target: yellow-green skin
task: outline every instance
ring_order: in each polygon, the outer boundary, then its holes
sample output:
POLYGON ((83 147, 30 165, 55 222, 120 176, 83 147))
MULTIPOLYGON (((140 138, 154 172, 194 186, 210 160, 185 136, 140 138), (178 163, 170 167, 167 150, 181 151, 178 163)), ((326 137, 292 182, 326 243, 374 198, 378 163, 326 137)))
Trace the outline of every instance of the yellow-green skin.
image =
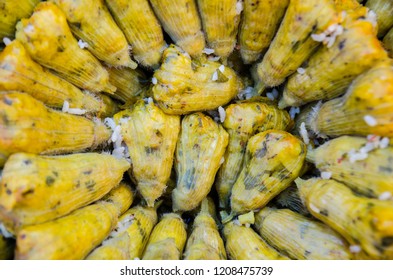
POLYGON ((206 40, 210 48, 214 49, 214 54, 223 58, 227 58, 232 52, 235 46, 237 37, 238 27, 240 20, 240 14, 236 10, 236 6, 237 0, 198 0, 197 2, 202 22, 204 33, 205 31, 206 40))
POLYGON ((200 56, 205 46, 205 38, 202 31, 201 21, 198 12, 196 2, 193 0, 149 0, 157 17, 160 21, 164 29, 170 36, 174 42, 190 55, 194 57, 200 56))
POLYGON ((109 79, 110 83, 114 85, 117 89, 112 96, 112 97, 121 101, 125 103, 134 103, 140 98, 140 94, 144 87, 143 81, 147 81, 145 73, 139 69, 134 70, 129 68, 123 68, 107 67, 106 69, 109 74, 109 79))
POLYGON ((218 230, 216 222, 210 213, 211 212, 209 202, 207 198, 203 200, 200 213, 195 217, 192 231, 189 237, 188 237, 184 255, 184 259, 189 260, 224 260, 227 258, 224 243, 222 239, 218 230))
POLYGON ((345 184, 357 192, 369 197, 377 198, 386 192, 393 194, 393 169, 392 165, 393 159, 393 147, 391 146, 384 149, 376 149, 369 152, 367 158, 360 161, 350 162, 348 154, 351 150, 358 151, 368 143, 367 139, 360 137, 342 136, 329 141, 315 149, 308 152, 307 156, 307 160, 311 161, 322 172, 331 172, 332 178, 345 184))
POLYGON ((176 145, 178 139, 180 128, 180 117, 178 116, 165 114, 160 108, 153 103, 147 104, 142 100, 137 102, 131 110, 126 110, 115 115, 114 119, 121 127, 121 131, 124 141, 127 145, 130 156, 132 160, 132 167, 130 172, 137 184, 137 189, 150 207, 153 207, 155 202, 164 192, 171 173, 176 145))
POLYGON ((98 247, 88 255, 86 259, 91 260, 132 260, 136 258, 141 258, 151 232, 154 226, 157 222, 157 216, 155 208, 150 208, 139 206, 137 206, 132 208, 123 214, 120 219, 117 227, 112 232, 108 238, 98 247), (118 226, 126 221, 130 219, 132 221, 130 226, 122 231, 121 232, 118 226))
POLYGON ((293 259, 306 260, 347 260, 352 258, 347 242, 339 235, 323 223, 305 217, 299 214, 286 209, 277 209, 266 207, 256 214, 256 221, 255 226, 262 238, 279 251, 284 253, 293 259))
POLYGON ((383 44, 385 48, 388 52, 390 57, 393 58, 393 28, 391 28, 389 32, 386 35, 383 40, 383 44))
POLYGON ((96 58, 90 52, 85 49, 81 49, 77 41, 73 36, 67 22, 65 14, 54 3, 48 2, 43 2, 37 5, 32 16, 28 19, 22 19, 17 25, 16 38, 23 43, 30 56, 41 65, 51 69, 56 72, 59 76, 79 87, 94 92, 105 92, 112 93, 117 89, 109 83, 109 74, 96 58))
POLYGON ((211 188, 228 144, 228 134, 220 125, 216 123, 210 118, 201 113, 195 113, 185 117, 182 121, 181 133, 177 144, 175 166, 177 177, 177 181, 176 188, 172 191, 173 211, 189 211, 197 207, 208 194, 211 188))
POLYGON ((48 222, 36 225, 28 226, 19 231, 17 235, 17 246, 15 254, 15 259, 55 260, 66 260, 70 259, 77 260, 85 258, 89 252, 101 243, 110 233, 115 227, 121 214, 129 208, 132 203, 133 197, 132 191, 127 185, 121 185, 120 187, 113 190, 105 197, 101 200, 93 204, 79 209, 64 217, 48 222))
POLYGON ((177 260, 181 259, 182 254, 187 238, 186 225, 178 214, 171 213, 169 214, 165 214, 161 220, 154 228, 151 234, 145 250, 143 254, 143 260, 177 260))
POLYGON ((81 207, 89 204, 99 199, 120 183, 125 171, 131 166, 125 159, 118 159, 110 155, 91 153, 76 154, 64 156, 39 156, 31 154, 18 153, 12 155, 5 164, 0 185, 0 217, 14 232, 23 226, 45 222, 65 215, 81 207))
POLYGON ((225 67, 223 73, 219 70, 221 64, 217 62, 209 61, 205 58, 195 61, 176 46, 172 45, 164 51, 163 58, 163 63, 159 69, 155 71, 154 76, 157 82, 152 89, 154 98, 165 113, 172 114, 188 114, 192 112, 199 111, 213 110, 230 102, 239 92, 243 87, 241 79, 237 75, 231 68, 225 67), (212 80, 216 72, 218 80, 212 80))
POLYGON ((92 94, 84 93, 79 89, 68 82, 53 74, 49 71, 33 61, 23 46, 18 40, 13 40, 0 54, 0 91, 19 91, 28 93, 35 98, 41 101, 45 104, 50 107, 61 109, 66 100, 69 104, 70 108, 76 108, 85 110, 89 113, 97 113, 101 116, 109 116, 113 115, 115 104, 108 98, 92 94))
POLYGON ((226 116, 223 126, 229 135, 229 142, 224 157, 224 162, 220 168, 216 178, 215 184, 219 197, 219 206, 222 208, 228 207, 231 190, 241 170, 247 143, 250 137, 256 133, 271 129, 284 130, 289 129, 292 124, 289 114, 285 110, 280 110, 276 107, 260 102, 246 102, 244 103, 232 104, 225 108, 226 116))
POLYGON ((329 26, 337 22, 336 12, 332 0, 291 0, 283 20, 277 33, 261 63, 257 64, 257 71, 259 79, 268 87, 277 86, 284 82, 285 78, 294 73, 309 57, 320 43, 313 40, 310 34, 319 34, 325 31, 329 26))
POLYGON ((232 221, 224 225, 223 234, 225 239, 225 243, 226 249, 228 255, 228 259, 235 260, 288 260, 288 257, 281 254, 272 247, 265 242, 253 229, 243 226, 235 225, 232 221))
POLYGON ((370 22, 358 20, 346 26, 342 34, 336 40, 332 47, 328 48, 322 48, 310 58, 304 74, 296 73, 289 78, 284 90, 283 96, 279 103, 280 108, 291 106, 299 106, 313 101, 322 100, 328 100, 336 97, 342 94, 356 77, 369 69, 382 60, 387 59, 387 55, 381 43, 375 36, 373 27, 370 22))
POLYGON ((92 121, 86 118, 56 111, 48 108, 42 103, 27 94, 16 92, 0 93, 0 166, 3 166, 8 156, 14 153, 21 152, 40 154, 51 154, 66 153, 82 151, 88 148, 94 148, 106 141, 110 138, 111 132, 107 127, 98 120, 92 121), (61 129, 58 128, 61 123, 61 129))
POLYGON ((305 181, 298 179, 296 183, 298 187, 303 201, 312 215, 339 233, 352 245, 360 245, 362 249, 370 257, 376 259, 393 259, 393 203, 390 201, 383 201, 359 196, 351 191, 348 187, 334 180, 312 179, 305 181))
POLYGON ((375 12, 377 16, 378 30, 378 37, 382 39, 385 35, 389 30, 389 29, 393 27, 393 2, 390 0, 368 0, 365 4, 366 7, 375 12))
POLYGON ((105 0, 106 4, 110 10, 116 22, 124 33, 128 41, 131 46, 134 57, 141 64, 148 67, 157 68, 161 58, 163 49, 165 48, 165 43, 161 26, 152 9, 149 4, 149 0, 105 0))
POLYGON ((242 170, 233 187, 231 195, 231 216, 244 213, 264 207, 268 202, 285 189, 298 177, 302 169, 306 154, 306 145, 300 140, 287 132, 276 130, 268 130, 251 137, 248 142, 247 148, 242 170))
POLYGON ((244 7, 241 24, 239 32, 239 40, 241 57, 246 64, 251 64, 260 58, 268 48, 276 33, 289 3, 289 0, 273 1, 267 1, 245 0, 243 5, 244 7))
POLYGON ((393 137, 393 64, 390 60, 377 65, 354 80, 344 96, 329 101, 323 104, 313 117, 310 117, 310 121, 309 125, 313 131, 330 136, 351 135, 365 135, 373 134, 382 136, 393 137), (364 118, 368 115, 376 120, 376 125, 373 126, 366 123, 364 118))
POLYGON ((73 33, 76 37, 81 39, 88 44, 87 49, 93 53, 97 58, 111 65, 121 67, 129 67, 134 69, 138 66, 129 56, 128 44, 125 36, 112 18, 108 9, 105 5, 103 0, 51 0, 63 11, 67 18, 68 23, 73 33))
POLYGON ((0 10, 0 41, 2 41, 4 37, 13 38, 15 33, 15 27, 18 21, 23 18, 29 17, 33 11, 34 7, 41 1, 39 0, 17 0, 19 1, 11 0, 2 0, 0 10))

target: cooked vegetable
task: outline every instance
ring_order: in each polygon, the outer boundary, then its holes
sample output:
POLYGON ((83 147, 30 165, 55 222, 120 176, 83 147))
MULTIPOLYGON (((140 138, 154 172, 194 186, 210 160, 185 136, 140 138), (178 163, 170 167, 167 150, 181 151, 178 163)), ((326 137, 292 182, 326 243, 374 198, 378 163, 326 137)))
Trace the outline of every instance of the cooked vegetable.
POLYGON ((291 184, 300 174, 306 154, 306 145, 294 136, 286 132, 277 130, 268 130, 251 137, 247 144, 247 148, 242 170, 233 187, 231 197, 231 214, 227 220, 238 214, 262 208, 272 199, 291 184))
POLYGON ((268 48, 276 33, 284 16, 287 7, 289 3, 289 0, 274 1, 267 1, 245 0, 244 3, 244 9, 239 34, 239 40, 241 56, 246 64, 250 64, 258 60, 260 56, 264 54, 268 48))
POLYGON ((22 152, 41 154, 52 154, 74 152, 96 147, 109 139, 111 135, 110 130, 98 120, 92 121, 80 116, 76 116, 52 110, 44 106, 41 102, 26 94, 15 92, 0 94, 0 166, 3 165, 7 157, 13 153, 22 152))
POLYGON ((155 81, 152 89, 155 99, 164 112, 171 114, 187 114, 191 112, 217 109, 218 107, 226 104, 237 95, 242 87, 242 83, 240 79, 232 69, 224 66, 217 62, 202 59, 198 61, 192 61, 189 56, 176 46, 172 45, 164 51, 163 58, 163 63, 159 69, 155 71, 153 79, 155 81))
POLYGON ((140 94, 144 87, 146 82, 146 75, 139 69, 134 70, 129 68, 121 68, 109 67, 105 69, 109 72, 109 79, 110 83, 114 85, 118 89, 114 93, 112 97, 117 99, 125 103, 130 103, 128 102, 135 103, 139 99, 140 94))
POLYGON ((124 213, 121 217, 116 227, 102 244, 89 254, 87 259, 104 260, 132 260, 136 258, 141 258, 142 254, 151 232, 154 226, 157 222, 157 214, 155 209, 140 206, 136 206, 124 213))
POLYGON ((332 140, 313 150, 309 150, 307 156, 307 160, 312 161, 321 172, 328 172, 333 179, 340 181, 344 183, 355 191, 367 196, 377 198, 389 194, 393 194, 393 169, 392 165, 393 157, 393 146, 388 146, 389 142, 387 138, 382 141, 375 136, 371 136, 369 140, 359 137, 343 136, 332 140), (382 146, 382 149, 377 146, 382 146))
POLYGON ((117 89, 109 83, 109 75, 97 59, 88 51, 83 49, 79 46, 77 41, 73 36, 67 22, 65 14, 54 4, 50 2, 43 2, 37 5, 32 16, 28 19, 22 19, 17 25, 16 38, 23 43, 26 49, 32 58, 40 64, 53 70, 61 77, 79 87, 95 92, 106 91, 104 92, 112 93, 117 89))
POLYGON ((2 0, 0 8, 0 41, 2 41, 4 37, 8 37, 13 38, 15 31, 15 26, 20 19, 30 16, 36 4, 40 2, 40 0, 17 0, 19 1, 11 0, 2 0))
POLYGON ((393 27, 393 2, 390 0, 368 0, 365 4, 366 8, 367 7, 371 10, 376 13, 376 18, 378 25, 378 37, 382 38, 389 30, 389 29, 393 27))
POLYGON ((58 5, 58 6, 65 14, 69 25, 74 35, 88 44, 87 49, 93 53, 99 59, 111 65, 128 67, 135 69, 138 65, 129 57, 128 43, 124 35, 111 16, 103 0, 50 0, 58 5))
POLYGON ((241 11, 237 5, 238 0, 197 0, 198 6, 201 17, 203 27, 208 45, 214 50, 214 54, 223 58, 227 58, 232 52, 235 46, 239 22, 240 22, 240 15, 241 11))
POLYGON ((383 40, 383 43, 385 48, 388 52, 391 58, 393 58, 393 28, 391 28, 389 32, 386 35, 383 40))
POLYGON ((64 156, 39 156, 31 154, 18 153, 10 156, 4 167, 0 184, 0 216, 10 229, 15 231, 23 226, 42 223, 65 215, 102 197, 120 183, 125 171, 129 168, 130 164, 125 159, 118 159, 110 155, 91 153, 76 154, 64 156))
POLYGON ((271 129, 286 130, 293 124, 287 112, 279 109, 275 106, 260 102, 245 102, 247 103, 231 104, 225 110, 225 120, 223 126, 229 134, 229 142, 224 157, 224 162, 220 168, 216 178, 215 184, 219 197, 219 205, 222 209, 228 206, 232 187, 236 181, 241 169, 246 148, 247 143, 250 137, 256 133, 271 129))
POLYGON ((393 137, 393 65, 391 61, 379 64, 357 78, 353 82, 344 96, 328 101, 314 111, 309 120, 309 126, 316 134, 324 134, 329 136, 352 135, 365 135, 374 134, 384 136, 393 137))
POLYGON ((199 16, 196 4, 194 0, 149 0, 166 33, 168 33, 174 42, 190 55, 194 57, 201 55, 202 51, 205 47, 205 38, 203 33, 199 16))
POLYGON ((270 87, 279 85, 284 82, 285 78, 294 73, 309 57, 319 45, 319 42, 314 41, 311 34, 318 34, 322 33, 330 26, 337 22, 337 17, 332 0, 291 0, 283 20, 277 33, 261 63, 259 63, 257 71, 259 78, 265 84, 270 87))
POLYGON ((113 189, 110 193, 101 200, 95 203, 76 210, 67 216, 48 222, 36 225, 28 226, 19 231, 17 235, 16 259, 55 259, 59 260, 72 259, 82 259, 86 257, 88 253, 101 243, 117 225, 118 217, 128 209, 132 203, 133 198, 132 191, 127 185, 122 184, 117 188, 113 189))
POLYGON ((171 173, 176 145, 180 128, 180 116, 167 115, 158 107, 153 103, 146 103, 142 100, 137 102, 131 110, 125 110, 114 116, 116 122, 120 125, 122 137, 127 145, 132 161, 132 166, 131 173, 137 184, 137 188, 150 207, 153 207, 155 202, 164 192, 171 173))
POLYGON ((228 143, 228 134, 220 125, 216 123, 210 118, 201 113, 195 113, 185 117, 182 121, 181 133, 177 144, 175 166, 177 177, 177 181, 176 188, 172 191, 173 211, 188 211, 197 207, 208 194, 210 191, 228 143))
POLYGON ((284 252, 293 259, 336 260, 340 260, 351 259, 351 254, 349 251, 349 247, 345 240, 330 228, 322 223, 305 217, 287 209, 277 209, 266 207, 256 214, 256 227, 262 238, 279 251, 284 252))
POLYGON ((393 259, 393 206, 392 202, 362 197, 354 194, 351 190, 344 185, 333 180, 311 179, 304 181, 299 178, 296 182, 303 200, 307 206, 311 214, 338 232, 353 246, 352 250, 357 252, 360 250, 359 245, 371 258, 393 259))
POLYGON ((105 0, 105 1, 118 25, 122 30, 131 46, 135 59, 140 63, 145 66, 156 68, 160 65, 159 64, 165 44, 161 27, 152 9, 149 4, 148 0, 134 0, 130 1, 126 0, 105 0))
POLYGON ((180 260, 186 241, 187 237, 186 226, 181 217, 177 214, 173 213, 169 213, 164 215, 160 221, 154 228, 151 234, 147 245, 143 255, 143 260, 180 260))
POLYGON ((293 74, 289 79, 284 90, 283 96, 279 103, 279 107, 299 106, 312 101, 321 100, 328 100, 336 97, 342 94, 356 77, 372 67, 379 61, 386 59, 387 55, 381 44, 375 36, 371 22, 361 20, 357 20, 348 25, 343 29, 343 33, 336 39, 334 44, 329 48, 321 48, 311 57, 303 71, 293 74))
POLYGON ((288 259, 287 257, 281 254, 269 245, 251 228, 237 225, 234 224, 234 222, 230 222, 224 225, 223 234, 225 238, 226 249, 228 254, 228 258, 234 260, 281 260, 288 259))
POLYGON ((218 230, 217 225, 214 219, 210 213, 209 206, 209 202, 206 197, 201 204, 201 209, 198 215, 194 220, 193 228, 191 234, 188 238, 184 256, 184 259, 189 260, 226 260, 226 253, 223 241, 218 230))
POLYGON ((109 97, 96 95, 82 91, 71 84, 55 75, 32 60, 21 43, 14 39, 0 54, 0 91, 19 91, 28 93, 35 98, 41 101, 48 106, 61 109, 67 100, 70 108, 74 108, 86 111, 86 113, 96 113, 100 116, 109 116, 118 108, 109 97))

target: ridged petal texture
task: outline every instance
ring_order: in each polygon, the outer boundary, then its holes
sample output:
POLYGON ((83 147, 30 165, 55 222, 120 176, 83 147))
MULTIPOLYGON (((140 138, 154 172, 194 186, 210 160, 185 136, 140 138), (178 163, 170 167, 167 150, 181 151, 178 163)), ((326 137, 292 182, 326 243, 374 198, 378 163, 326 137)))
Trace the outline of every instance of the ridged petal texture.
POLYGON ((64 105, 64 101, 68 102, 70 108, 76 108, 84 110, 88 113, 95 113, 101 116, 106 116, 113 115, 113 111, 115 111, 117 106, 109 98, 82 91, 68 82, 53 74, 49 71, 33 61, 23 46, 19 41, 15 40, 0 53, 0 91, 19 91, 28 93, 36 99, 41 101, 46 105, 50 107, 61 109, 64 105), (105 103, 108 99, 109 103, 105 103))
POLYGON ((133 195, 132 190, 126 185, 122 184, 117 188, 113 189, 110 193, 101 200, 95 203, 76 210, 69 215, 55 220, 40 224, 24 227, 17 235, 17 246, 15 256, 16 259, 56 260, 66 260, 70 259, 77 260, 85 258, 89 252, 101 243, 117 225, 120 215, 128 209, 132 203, 133 199, 133 195))
POLYGON ((76 37, 81 39, 88 44, 87 49, 93 53, 99 59, 113 66, 123 66, 135 69, 138 65, 133 61, 132 61, 129 55, 128 43, 124 35, 111 16, 103 0, 50 0, 57 4, 59 8, 63 11, 67 18, 68 23, 73 33, 76 37))
POLYGON ((256 214, 256 221, 255 225, 257 230, 265 240, 279 251, 284 253, 294 259, 303 260, 347 260, 352 258, 347 242, 329 227, 322 223, 306 217, 286 209, 277 209, 266 207, 256 214))
POLYGON ((253 210, 259 209, 265 206, 268 202, 285 189, 298 177, 303 166, 306 154, 306 147, 304 143, 294 136, 286 132, 277 130, 267 130, 256 135, 250 138, 247 145, 246 155, 242 166, 242 170, 233 187, 231 195, 231 215, 241 214, 253 210))
POLYGON ((173 41, 191 56, 198 56, 202 54, 202 51, 205 47, 205 38, 202 31, 201 20, 200 20, 195 0, 149 0, 152 6, 165 31, 169 34, 173 41))
POLYGON ((122 30, 131 46, 134 57, 138 62, 145 66, 156 68, 158 67, 162 54, 162 52, 165 47, 165 43, 161 26, 147 0, 105 0, 105 1, 118 25, 122 30))
POLYGON ((163 63, 160 68, 154 74, 154 78, 157 82, 152 89, 154 98, 165 112, 169 114, 187 114, 191 112, 198 111, 212 110, 226 104, 236 96, 243 86, 241 80, 231 68, 224 66, 217 62, 206 60, 206 59, 194 61, 189 56, 176 46, 172 45, 164 51, 163 58, 163 63))
POLYGON ((109 83, 109 75, 105 69, 95 57, 88 51, 80 47, 77 41, 73 36, 67 22, 65 14, 54 3, 48 2, 43 2, 37 5, 32 16, 28 19, 21 20, 17 25, 16 38, 23 43, 32 58, 40 64, 53 70, 62 77, 77 86, 95 92, 105 91, 111 93, 117 89, 109 83))
POLYGON ((111 134, 110 130, 102 123, 98 120, 93 121, 81 116, 76 116, 69 114, 56 111, 48 108, 42 103, 36 100, 28 94, 15 92, 1 94, 0 103, 0 167, 4 164, 6 158, 13 153, 22 152, 42 154, 55 154, 82 151, 88 148, 96 147, 109 139, 111 134), (61 123, 61 129, 58 128, 61 123))
POLYGON ((377 65, 357 78, 353 82, 344 96, 329 101, 323 104, 309 119, 310 125, 313 131, 330 136, 351 135, 365 135, 374 134, 384 136, 393 137, 393 65, 391 60, 377 65))
POLYGON ((377 198, 387 192, 393 194, 393 147, 389 146, 383 149, 375 149, 367 152, 367 158, 359 161, 352 162, 349 155, 351 151, 358 151, 373 143, 365 138, 350 136, 343 136, 329 141, 315 149, 308 152, 307 159, 313 162, 318 169, 322 172, 331 172, 331 177, 336 180, 344 183, 355 191, 369 197, 377 198))
POLYGON ((173 211, 188 211, 197 207, 208 194, 210 192, 216 173, 220 167, 220 163, 223 158, 228 142, 228 134, 220 125, 216 123, 210 118, 201 113, 195 113, 185 117, 182 121, 181 133, 177 145, 175 167, 177 175, 177 181, 176 188, 172 191, 173 211))
POLYGON ((289 1, 290 0, 270 1, 246 0, 244 2, 244 7, 241 24, 239 32, 239 39, 241 57, 246 64, 251 64, 260 58, 260 56, 264 54, 268 48, 276 33, 285 14, 289 1))
POLYGON ((329 48, 322 48, 309 59, 307 67, 303 68, 306 71, 300 73, 296 73, 290 77, 284 91, 282 100, 280 100, 280 107, 297 106, 317 100, 328 100, 336 97, 342 94, 356 77, 372 67, 379 61, 387 58, 387 54, 384 50, 382 45, 375 36, 372 24, 368 21, 358 20, 345 27, 343 34, 338 37, 333 45, 329 48))
POLYGON ((130 209, 122 215, 116 227, 103 242, 102 244, 90 253, 86 259, 91 260, 132 260, 136 258, 141 258, 151 232, 157 221, 157 214, 155 209, 141 206, 137 206, 130 209))
POLYGON ((226 249, 229 259, 234 260, 284 260, 289 258, 281 254, 272 247, 265 242, 252 228, 236 225, 232 221, 224 225, 223 233, 225 240, 226 249))
POLYGON ((385 47, 388 52, 390 57, 393 58, 393 28, 391 28, 389 32, 386 35, 383 40, 384 47, 385 47))
POLYGON ((241 10, 237 6, 238 0, 197 0, 199 10, 207 42, 210 48, 214 49, 214 54, 224 58, 228 57, 232 52, 236 44, 236 42, 241 10))
POLYGON ((149 206, 154 206, 154 202, 162 195, 165 189, 171 173, 176 145, 180 129, 180 117, 173 115, 167 115, 158 107, 153 103, 146 103, 142 100, 135 104, 132 110, 126 110, 115 115, 115 120, 121 127, 121 131, 124 140, 128 147, 132 163, 132 167, 130 171, 137 184, 137 188, 140 193, 149 206))
POLYGON ((151 234, 147 245, 143 255, 143 260, 178 260, 181 258, 182 254, 186 241, 187 237, 186 226, 180 215, 174 213, 164 214, 164 215, 160 221, 154 228, 151 234))
POLYGON ((393 2, 390 0, 368 0, 365 4, 365 6, 372 10, 372 11, 376 13, 377 17, 376 17, 378 25, 378 37, 383 37, 389 30, 389 29, 393 27, 393 2))
POLYGON ((210 213, 209 206, 210 208, 209 201, 206 197, 202 202, 201 209, 199 213, 194 220, 193 228, 191 233, 187 240, 186 248, 184 255, 184 259, 189 260, 226 260, 226 253, 223 241, 218 230, 216 222, 210 213))
POLYGON ((141 98, 140 97, 141 92, 144 88, 147 81, 146 75, 139 69, 134 70, 129 68, 125 68, 107 67, 106 69, 109 74, 109 79, 110 83, 114 85, 117 89, 111 97, 119 100, 125 103, 134 103, 141 98))
POLYGON ((45 222, 65 215, 102 197, 113 188, 118 185, 122 178, 124 173, 130 166, 126 160, 107 155, 95 153, 74 154, 65 156, 40 156, 22 153, 16 153, 9 158, 4 167, 0 187, 0 215, 5 223, 14 230, 23 226, 45 222))
POLYGON ((29 17, 33 11, 35 6, 41 1, 39 0, 17 0, 19 1, 11 0, 2 0, 0 10, 0 42, 5 37, 13 38, 15 33, 15 27, 18 21, 23 18, 29 17))
POLYGON ((229 142, 224 156, 225 160, 217 175, 215 185, 219 196, 220 208, 228 207, 231 190, 241 170, 247 143, 250 137, 256 133, 271 129, 286 130, 291 127, 292 121, 287 112, 283 110, 279 110, 277 107, 260 102, 244 102, 246 103, 232 104, 225 108, 226 116, 223 126, 229 134, 229 142))
POLYGON ((343 184, 337 182, 333 180, 311 179, 305 181, 298 179, 296 182, 304 202, 312 215, 326 224, 343 236, 351 245, 360 246, 364 252, 369 257, 377 259, 393 259, 393 206, 392 202, 362 197, 355 194, 343 184))
POLYGON ((332 0, 291 0, 283 20, 277 33, 261 63, 258 64, 257 72, 260 80, 269 87, 279 85, 284 82, 285 78, 294 73, 313 52, 318 47, 319 43, 313 40, 311 34, 319 34, 325 31, 331 25, 338 21, 332 0))

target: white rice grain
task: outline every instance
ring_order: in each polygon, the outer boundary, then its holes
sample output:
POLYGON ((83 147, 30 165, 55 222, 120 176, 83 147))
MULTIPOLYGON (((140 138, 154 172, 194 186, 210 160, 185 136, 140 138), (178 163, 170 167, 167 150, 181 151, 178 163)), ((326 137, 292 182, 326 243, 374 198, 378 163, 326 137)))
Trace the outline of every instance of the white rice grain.
POLYGON ((10 41, 12 40, 7 37, 5 37, 3 38, 3 42, 7 47, 10 43, 11 44, 12 41, 10 41))
POLYGON ((376 119, 373 116, 369 115, 365 115, 364 118, 364 122, 365 120, 366 124, 372 127, 376 126, 378 124, 376 119))
POLYGON ((212 76, 212 81, 217 81, 218 79, 218 75, 217 71, 215 71, 212 76))
POLYGON ((268 92, 266 95, 268 99, 274 101, 275 99, 274 95, 272 94, 274 93, 268 92))
POLYGON ((309 138, 307 128, 306 130, 305 122, 302 122, 300 126, 300 134, 302 138, 304 143, 307 145, 310 143, 310 139, 309 138))
POLYGON ((68 111, 70 107, 69 106, 69 102, 68 101, 64 101, 62 109, 62 112, 66 112, 64 113, 68 112, 68 111))
POLYGON ((219 71, 222 73, 224 73, 225 69, 225 67, 226 66, 222 65, 219 67, 219 71))
POLYGON ((291 119, 295 119, 297 113, 298 115, 300 112, 300 108, 298 107, 291 107, 289 111, 289 112, 291 119))
POLYGON ((392 197, 392 193, 390 192, 383 192, 378 198, 378 199, 383 201, 388 200, 392 197))
POLYGON ((349 248, 350 252, 356 254, 356 253, 360 253, 362 250, 362 248, 358 245, 351 245, 349 248))
POLYGON ((220 118, 220 122, 222 123, 224 122, 226 117, 226 113, 225 109, 221 106, 219 106, 218 109, 219 116, 220 118))
POLYGON ((0 222, 0 235, 2 235, 6 238, 12 238, 13 236, 14 235, 10 233, 6 228, 3 223, 0 222))
POLYGON ((243 10, 243 2, 244 1, 240 0, 238 2, 237 0, 236 7, 236 11, 237 15, 240 15, 243 10))
POLYGON ((159 82, 158 81, 156 77, 152 77, 152 84, 155 85, 159 82))
POLYGON ((28 24, 24 29, 24 32, 27 33, 34 32, 34 26, 32 24, 28 24))
POLYGON ((331 172, 323 171, 325 172, 321 172, 321 178, 325 180, 329 180, 332 176, 332 172, 331 172))
POLYGON ((312 211, 316 213, 320 213, 319 207, 318 209, 314 204, 313 205, 311 202, 309 206, 312 211))
POLYGON ((300 67, 297 69, 297 72, 301 75, 305 74, 306 70, 304 68, 300 67))
POLYGON ((84 40, 79 39, 78 44, 78 46, 82 49, 88 48, 89 45, 87 45, 89 44, 83 41, 84 40))
POLYGON ((70 114, 77 115, 82 115, 86 114, 87 111, 83 109, 73 108, 69 108, 67 112, 70 114))
POLYGON ((214 53, 214 49, 208 48, 204 48, 202 52, 203 53, 209 55, 213 54, 214 53))
POLYGON ((312 34, 311 37, 314 41, 319 42, 323 42, 326 38, 326 37, 325 33, 320 33, 322 34, 312 34))
POLYGON ((388 147, 390 143, 390 139, 387 137, 385 137, 381 139, 379 143, 379 148, 384 149, 388 147))

